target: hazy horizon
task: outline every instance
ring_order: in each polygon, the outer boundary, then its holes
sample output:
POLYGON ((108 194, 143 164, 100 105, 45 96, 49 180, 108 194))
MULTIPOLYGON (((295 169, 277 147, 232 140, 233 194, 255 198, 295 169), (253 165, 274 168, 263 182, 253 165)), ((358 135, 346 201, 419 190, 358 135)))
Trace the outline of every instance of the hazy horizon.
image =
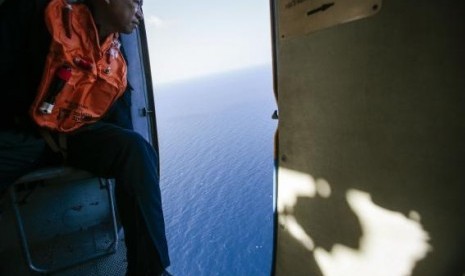
POLYGON ((271 37, 269 0, 261 0, 214 1, 188 2, 177 0, 169 1, 145 1, 144 6, 144 12, 152 74, 154 80, 158 83, 175 82, 179 80, 185 80, 221 72, 226 72, 259 65, 271 65, 271 37))

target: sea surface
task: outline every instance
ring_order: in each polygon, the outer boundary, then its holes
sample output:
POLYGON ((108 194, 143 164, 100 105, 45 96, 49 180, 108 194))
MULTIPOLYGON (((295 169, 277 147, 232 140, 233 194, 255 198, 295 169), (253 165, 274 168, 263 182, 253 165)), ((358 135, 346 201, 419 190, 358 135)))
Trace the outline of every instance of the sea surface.
POLYGON ((195 275, 270 275, 272 264, 273 236, 273 149, 277 121, 270 118, 276 107, 272 86, 272 75, 271 66, 259 66, 155 87, 155 94, 161 166, 161 184, 169 247, 172 264, 169 270, 174 276, 195 275))

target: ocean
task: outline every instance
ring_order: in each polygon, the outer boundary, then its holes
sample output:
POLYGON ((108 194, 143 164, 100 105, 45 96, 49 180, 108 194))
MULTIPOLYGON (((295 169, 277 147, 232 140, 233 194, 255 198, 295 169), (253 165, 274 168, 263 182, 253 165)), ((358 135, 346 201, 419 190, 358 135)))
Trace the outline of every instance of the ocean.
POLYGON ((272 264, 273 238, 273 147, 277 121, 270 118, 276 107, 273 91, 271 66, 259 66, 155 87, 155 97, 160 155, 161 185, 168 241, 172 263, 169 271, 175 276, 206 275, 270 275, 272 264))

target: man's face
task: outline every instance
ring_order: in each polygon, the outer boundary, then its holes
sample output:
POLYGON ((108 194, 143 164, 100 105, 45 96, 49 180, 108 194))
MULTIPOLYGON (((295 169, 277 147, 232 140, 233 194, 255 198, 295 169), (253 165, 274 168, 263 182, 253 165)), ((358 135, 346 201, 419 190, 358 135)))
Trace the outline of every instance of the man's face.
POLYGON ((125 33, 127 34, 132 32, 138 25, 143 19, 142 6, 143 0, 110 0, 110 9, 112 24, 118 32, 125 33))

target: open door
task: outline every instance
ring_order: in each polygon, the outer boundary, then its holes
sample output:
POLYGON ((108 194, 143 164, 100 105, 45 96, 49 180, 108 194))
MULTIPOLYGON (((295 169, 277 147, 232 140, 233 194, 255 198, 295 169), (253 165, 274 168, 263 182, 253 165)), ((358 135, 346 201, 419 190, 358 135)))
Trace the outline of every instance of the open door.
POLYGON ((306 1, 274 0, 273 4, 275 28, 275 56, 279 114, 279 138, 277 190, 277 217, 275 275, 462 275, 465 271, 465 231, 464 214, 465 178, 463 172, 465 164, 465 44, 465 11, 462 2, 414 1, 395 0, 387 1, 306 1))

